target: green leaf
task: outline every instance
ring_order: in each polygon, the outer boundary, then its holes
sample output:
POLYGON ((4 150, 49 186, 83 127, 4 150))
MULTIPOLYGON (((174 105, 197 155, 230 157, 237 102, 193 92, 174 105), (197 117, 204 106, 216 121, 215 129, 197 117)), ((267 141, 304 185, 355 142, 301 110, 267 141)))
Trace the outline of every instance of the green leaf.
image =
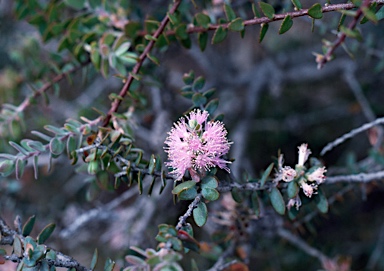
POLYGON ((226 38, 227 34, 227 29, 225 29, 221 26, 219 26, 214 33, 213 37, 211 41, 212 44, 217 44, 221 42, 226 38))
POLYGON ((292 182, 289 182, 287 189, 287 193, 289 198, 291 199, 295 197, 297 196, 295 195, 297 195, 299 191, 299 187, 295 181, 290 181, 292 182))
POLYGON ((278 188, 274 187, 273 187, 269 195, 271 203, 273 207, 276 211, 278 213, 281 215, 284 215, 285 213, 285 203, 283 197, 280 192, 278 188))
POLYGON ((19 236, 15 234, 13 244, 13 248, 14 252, 13 253, 20 257, 23 255, 22 246, 22 244, 19 236))
POLYGON ((323 17, 322 8, 321 4, 317 3, 312 6, 312 7, 308 9, 308 15, 314 19, 321 19, 323 17))
POLYGON ((193 217, 195 222, 197 226, 201 227, 206 223, 208 215, 208 212, 206 204, 204 202, 200 202, 197 206, 193 211, 193 217))
POLYGON ((206 97, 205 97, 200 93, 195 93, 192 98, 192 100, 194 104, 195 107, 199 107, 205 104, 207 101, 206 97))
POLYGON ((367 7, 365 7, 361 8, 361 9, 365 17, 362 19, 363 22, 363 19, 365 18, 372 22, 376 24, 378 21, 378 20, 374 12, 374 11, 367 7))
POLYGON ((357 39, 358 41, 362 41, 362 39, 363 39, 361 34, 359 30, 357 29, 350 29, 344 26, 340 26, 340 31, 342 32, 348 37, 357 39))
POLYGON ((141 24, 138 22, 133 21, 129 21, 124 27, 124 32, 126 36, 133 39, 134 38, 136 38, 138 32, 141 28, 141 24))
POLYGON ((270 174, 273 168, 274 164, 272 162, 264 172, 260 180, 260 186, 263 187, 265 185, 266 181, 270 174))
POLYGON ((52 138, 49 145, 50 151, 53 155, 60 155, 64 150, 66 146, 65 145, 61 140, 56 137, 55 137, 53 138, 52 138))
POLYGON ((27 236, 30 235, 31 232, 34 226, 35 220, 35 215, 34 215, 30 217, 29 217, 27 221, 25 223, 22 229, 22 234, 23 236, 27 236))
POLYGON ((214 201, 218 199, 220 195, 218 191, 215 189, 213 188, 205 187, 203 188, 202 189, 202 194, 204 198, 210 201, 214 201))
POLYGON ((182 78, 184 83, 187 85, 191 85, 194 81, 195 80, 195 76, 194 71, 190 71, 189 73, 185 73, 183 76, 183 78, 182 78))
POLYGON ((328 202, 324 194, 320 188, 317 195, 315 195, 315 201, 317 209, 322 213, 327 213, 329 207, 328 202))
POLYGON ((219 99, 214 99, 209 102, 208 103, 205 107, 205 110, 211 115, 213 115, 216 110, 218 107, 219 103, 219 99))
POLYGON ((265 15, 267 17, 272 20, 273 19, 275 14, 275 10, 273 6, 267 3, 263 2, 259 2, 259 5, 262 11, 265 15))
POLYGON ((216 177, 212 176, 208 176, 204 177, 201 181, 201 187, 204 188, 217 188, 218 186, 218 181, 216 177))
POLYGON ((68 6, 77 10, 79 10, 83 8, 85 3, 85 0, 64 0, 64 3, 68 6))
POLYGON ((16 171, 16 178, 19 179, 20 179, 23 174, 25 169, 25 166, 27 163, 28 162, 21 159, 17 159, 16 162, 15 173, 16 171))
POLYGON ((242 203, 244 198, 242 193, 241 192, 238 188, 234 187, 231 191, 231 194, 234 201, 238 203, 242 203))
POLYGON ((193 188, 190 188, 186 190, 181 191, 178 195, 179 200, 190 200, 194 199, 197 195, 197 191, 196 187, 191 187, 193 188))
POLYGON ((244 30, 244 24, 242 19, 241 18, 237 18, 233 20, 229 23, 228 27, 230 30, 239 32, 244 30))
POLYGON ((198 35, 198 41, 199 47, 201 51, 204 51, 208 42, 208 36, 209 38, 208 32, 199 32, 198 35))
POLYGON ((225 4, 224 6, 224 10, 226 15, 226 17, 228 21, 232 21, 236 18, 236 14, 235 13, 231 7, 229 5, 225 4))
POLYGON ((187 31, 187 25, 185 24, 181 24, 176 28, 175 33, 177 38, 181 40, 183 40, 188 39, 189 35, 187 31))
POLYGON ((13 173, 15 169, 15 161, 13 160, 5 160, 0 162, 0 172, 1 176, 6 177, 13 173))
POLYGON ((182 191, 190 189, 196 186, 196 182, 194 181, 185 181, 187 182, 183 182, 175 187, 172 191, 172 194, 179 195, 182 191))
POLYGON ((294 5, 297 10, 298 10, 302 9, 302 5, 300 1, 298 0, 291 0, 292 4, 294 5))
POLYGON ((383 6, 377 11, 376 16, 377 20, 379 21, 383 19, 384 19, 384 6, 383 6))
POLYGON ((194 80, 193 87, 194 90, 197 91, 201 90, 204 87, 205 83, 205 78, 201 76, 200 76, 194 80))
POLYGON ((47 225, 40 233, 37 238, 38 245, 39 244, 43 244, 50 236, 54 230, 55 228, 55 224, 51 223, 52 224, 47 225))
POLYGON ((254 191, 251 196, 251 207, 254 212, 257 218, 258 216, 259 218, 261 210, 260 209, 260 204, 258 195, 257 191, 254 191))
POLYGON ((107 260, 104 267, 104 271, 113 271, 115 264, 115 262, 110 259, 107 259, 107 260))
POLYGON ((96 248, 93 255, 91 262, 90 269, 93 270, 95 269, 98 259, 98 252, 97 248, 96 248))
POLYGON ((260 18, 261 17, 260 13, 257 8, 255 4, 256 3, 252 3, 252 10, 255 17, 260 18))
POLYGON ((293 21, 289 15, 287 15, 284 19, 279 29, 279 34, 282 34, 286 32, 292 27, 293 23, 293 21))
POLYGON ((261 27, 259 37, 259 43, 261 43, 264 38, 266 33, 267 33, 269 26, 269 24, 268 23, 265 23, 261 24, 261 27))
POLYGON ((209 27, 209 25, 211 21, 209 16, 205 14, 201 13, 199 13, 195 15, 195 17, 197 24, 205 29, 208 29, 209 27))

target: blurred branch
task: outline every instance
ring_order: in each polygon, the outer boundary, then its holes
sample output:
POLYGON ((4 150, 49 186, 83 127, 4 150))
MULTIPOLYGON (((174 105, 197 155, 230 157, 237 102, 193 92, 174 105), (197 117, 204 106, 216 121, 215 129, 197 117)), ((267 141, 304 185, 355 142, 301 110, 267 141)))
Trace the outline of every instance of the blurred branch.
POLYGON ((332 184, 340 182, 346 182, 350 183, 352 182, 365 183, 377 180, 383 179, 384 177, 384 171, 377 171, 379 172, 366 173, 362 173, 350 175, 332 176, 327 178, 325 183, 330 184, 332 184))
POLYGON ((208 270, 206 271, 219 271, 224 269, 237 262, 236 260, 235 260, 225 263, 225 260, 234 253, 234 243, 232 242, 220 256, 219 258, 213 266, 208 270))
POLYGON ((313 247, 312 247, 302 239, 296 235, 289 231, 281 227, 277 230, 277 234, 289 242, 293 245, 299 248, 304 252, 311 256, 316 258, 321 262, 329 261, 330 260, 328 256, 327 256, 317 249, 313 247))
MULTIPOLYGON (((381 229, 380 227, 379 236, 378 234, 376 245, 368 261, 366 268, 369 270, 374 270, 375 267, 382 256, 384 252, 384 224, 382 224, 381 229)), ((379 266, 376 267, 379 268, 379 266)))
POLYGON ((125 201, 137 195, 137 191, 133 189, 129 189, 122 194, 118 197, 103 206, 88 211, 77 217, 75 221, 72 222, 70 226, 62 230, 58 235, 62 238, 67 238, 71 236, 80 228, 90 221, 94 219, 99 218, 100 214, 104 213, 108 213, 117 207, 125 201))
POLYGON ((369 129, 377 125, 382 124, 384 123, 384 117, 380 118, 379 118, 374 121, 365 124, 358 128, 352 130, 348 133, 338 138, 332 142, 328 143, 322 150, 320 154, 322 156, 327 152, 331 150, 335 147, 341 144, 347 140, 347 139, 351 138, 357 134, 364 131, 369 129))
MULTIPOLYGON (((117 98, 113 101, 110 109, 104 119, 103 124, 104 127, 108 125, 113 113, 117 112, 118 109, 123 99, 127 94, 131 85, 135 79, 139 76, 139 72, 141 67, 151 51, 155 44, 157 39, 163 32, 170 19, 169 19, 168 13, 160 23, 159 27, 153 35, 152 38, 146 46, 144 50, 141 55, 140 55, 136 64, 133 68, 128 77, 123 87, 118 95, 119 98, 117 98)), ((181 3, 181 0, 175 0, 169 12, 169 14, 173 14, 178 8, 181 3)))

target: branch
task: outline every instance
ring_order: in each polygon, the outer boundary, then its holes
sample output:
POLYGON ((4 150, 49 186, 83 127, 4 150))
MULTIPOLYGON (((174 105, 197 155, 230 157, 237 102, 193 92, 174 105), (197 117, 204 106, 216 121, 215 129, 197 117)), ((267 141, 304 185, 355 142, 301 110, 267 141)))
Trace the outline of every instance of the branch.
POLYGON ((358 128, 352 130, 348 133, 338 138, 332 142, 328 143, 322 150, 320 154, 322 156, 327 152, 331 150, 335 147, 346 141, 347 139, 351 138, 357 134, 361 132, 365 131, 375 126, 380 124, 384 124, 384 117, 380 118, 379 118, 372 122, 368 123, 365 124, 358 128))
POLYGON ((186 223, 187 218, 191 216, 193 211, 193 209, 195 209, 200 202, 202 198, 202 194, 200 192, 195 198, 191 204, 189 205, 187 210, 186 213, 179 218, 179 221, 176 227, 176 230, 180 230, 186 223))
MULTIPOLYGON (((302 9, 298 11, 288 12, 281 14, 275 14, 271 20, 267 17, 256 18, 244 21, 244 26, 257 25, 265 23, 269 23, 271 22, 284 20, 288 14, 292 18, 300 17, 304 16, 308 16, 308 9, 302 9)), ((210 31, 218 29, 220 27, 224 28, 228 28, 230 23, 225 23, 223 24, 211 24, 208 28, 204 28, 199 26, 189 26, 187 29, 187 33, 196 33, 210 31)), ((346 3, 344 4, 338 4, 328 5, 322 8, 322 13, 326 13, 331 12, 343 10, 348 10, 358 7, 352 3, 346 3)), ((174 35, 176 30, 170 30, 166 32, 166 35, 174 35)), ((370 3, 376 2, 379 4, 384 4, 384 0, 378 0, 376 1, 367 1, 370 3)), ((146 31, 139 34, 142 35, 146 35, 146 31)))
MULTIPOLYGON (((56 252, 56 259, 54 260, 49 259, 45 259, 50 266, 73 268, 77 271, 91 271, 91 270, 81 265, 73 258, 62 253, 49 248, 49 250, 56 252)), ((0 232, 2 237, 1 240, 1 245, 12 245, 14 240, 14 236, 18 236, 24 244, 25 237, 19 234, 15 231, 9 228, 5 221, 0 216, 0 232)), ((5 260, 10 260, 14 262, 21 262, 23 258, 21 258, 13 254, 8 256, 4 256, 5 260)))
MULTIPOLYGON (((166 15, 161 22, 159 27, 156 31, 152 37, 154 37, 149 42, 140 56, 139 55, 138 61, 129 75, 125 83, 118 96, 119 98, 115 99, 112 103, 111 107, 104 119, 103 128, 107 126, 111 118, 113 113, 117 112, 118 109, 121 103, 123 98, 127 95, 128 90, 138 74, 140 69, 143 64, 144 60, 148 57, 148 55, 154 46, 157 38, 161 35, 169 21, 169 17, 170 16, 166 15)), ((179 6, 182 0, 175 0, 168 14, 173 14, 179 6)))
MULTIPOLYGON (((335 50, 343 43, 347 36, 346 33, 339 33, 338 38, 328 47, 327 52, 323 55, 319 55, 316 59, 317 64, 318 62, 318 69, 320 69, 328 62, 332 59, 332 56, 335 50)), ((356 26, 359 19, 363 14, 362 9, 365 8, 369 7, 371 3, 375 2, 383 4, 384 2, 383 0, 375 1, 365 0, 356 12, 356 14, 351 22, 349 23, 348 28, 349 30, 353 30, 356 26)))
POLYGON ((384 179, 384 171, 377 171, 379 172, 366 173, 362 173, 350 175, 343 175, 339 176, 327 177, 327 178, 325 183, 330 184, 332 184, 340 182, 346 182, 350 183, 354 182, 361 183, 365 183, 377 180, 384 179))
POLYGON ((312 247, 299 237, 295 235, 291 232, 285 229, 281 228, 279 228, 277 232, 278 235, 283 238, 289 242, 293 245, 299 248, 304 252, 313 257, 317 258, 320 262, 324 263, 326 261, 331 261, 331 259, 316 248, 312 247))

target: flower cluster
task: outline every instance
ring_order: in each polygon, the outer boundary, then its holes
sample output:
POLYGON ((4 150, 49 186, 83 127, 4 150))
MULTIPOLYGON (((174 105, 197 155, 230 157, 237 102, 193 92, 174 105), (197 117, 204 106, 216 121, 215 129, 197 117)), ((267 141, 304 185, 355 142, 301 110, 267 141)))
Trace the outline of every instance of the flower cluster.
POLYGON ((222 122, 218 121, 208 121, 208 112, 197 109, 193 111, 187 116, 181 118, 178 122, 174 123, 174 126, 169 133, 165 141, 166 147, 164 148, 168 155, 169 162, 165 164, 173 169, 171 172, 178 181, 184 176, 186 170, 188 170, 194 180, 199 181, 200 175, 211 168, 216 166, 229 172, 229 168, 227 166, 230 162, 220 158, 229 152, 230 144, 226 137, 227 132, 222 122))
MULTIPOLYGON (((318 185, 324 182, 326 178, 324 174, 326 171, 325 167, 314 166, 308 170, 306 168, 304 165, 308 158, 311 152, 308 148, 307 144, 303 144, 298 147, 298 162, 294 169, 288 166, 283 166, 283 158, 281 154, 278 161, 278 171, 275 180, 278 181, 283 180, 281 181, 287 182, 296 181, 303 191, 307 197, 311 197, 312 195, 318 193, 316 192, 318 185)), ((297 194, 296 197, 289 200, 288 204, 288 208, 289 208, 295 205, 297 209, 301 204, 301 200, 297 194)))

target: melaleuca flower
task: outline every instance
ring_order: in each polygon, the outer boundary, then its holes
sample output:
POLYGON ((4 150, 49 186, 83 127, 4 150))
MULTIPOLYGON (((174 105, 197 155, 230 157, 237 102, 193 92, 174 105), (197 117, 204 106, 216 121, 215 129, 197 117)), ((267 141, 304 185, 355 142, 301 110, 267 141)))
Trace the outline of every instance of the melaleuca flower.
POLYGON ((172 168, 171 174, 179 181, 184 175, 186 170, 190 172, 193 179, 198 180, 198 172, 206 171, 216 166, 229 172, 229 168, 227 166, 230 162, 223 159, 222 156, 228 153, 230 146, 230 142, 226 139, 227 132, 222 122, 218 121, 208 121, 208 112, 197 109, 193 111, 187 116, 181 118, 174 126, 169 133, 165 141, 166 147, 164 148, 168 155, 168 161, 166 165, 172 168))
POLYGON ((302 144, 302 145, 298 147, 299 150, 298 155, 299 153, 298 160, 298 164, 296 165, 303 166, 304 166, 304 164, 307 160, 309 156, 311 153, 310 149, 307 148, 307 144, 302 144))
MULTIPOLYGON (((307 170, 304 164, 306 163, 311 152, 308 148, 307 144, 303 144, 298 147, 298 162, 294 169, 288 166, 283 166, 283 155, 281 154, 278 159, 278 168, 277 173, 274 180, 276 182, 280 181, 289 182, 293 181, 297 182, 307 197, 311 197, 312 195, 317 193, 318 185, 324 182, 326 178, 324 174, 326 171, 325 167, 315 167, 307 170)), ((295 204, 297 209, 299 205, 294 202, 296 201, 291 199, 288 205, 293 207, 295 204)))
POLYGON ((326 177, 325 178, 324 174, 327 170, 326 171, 325 167, 320 167, 318 168, 312 172, 308 174, 306 174, 306 177, 308 181, 315 182, 318 184, 320 184, 324 182, 326 177))
POLYGON ((281 175, 281 180, 286 181, 284 182, 289 182, 293 180, 296 176, 297 175, 296 171, 292 168, 288 166, 285 166, 281 171, 282 177, 281 175))

